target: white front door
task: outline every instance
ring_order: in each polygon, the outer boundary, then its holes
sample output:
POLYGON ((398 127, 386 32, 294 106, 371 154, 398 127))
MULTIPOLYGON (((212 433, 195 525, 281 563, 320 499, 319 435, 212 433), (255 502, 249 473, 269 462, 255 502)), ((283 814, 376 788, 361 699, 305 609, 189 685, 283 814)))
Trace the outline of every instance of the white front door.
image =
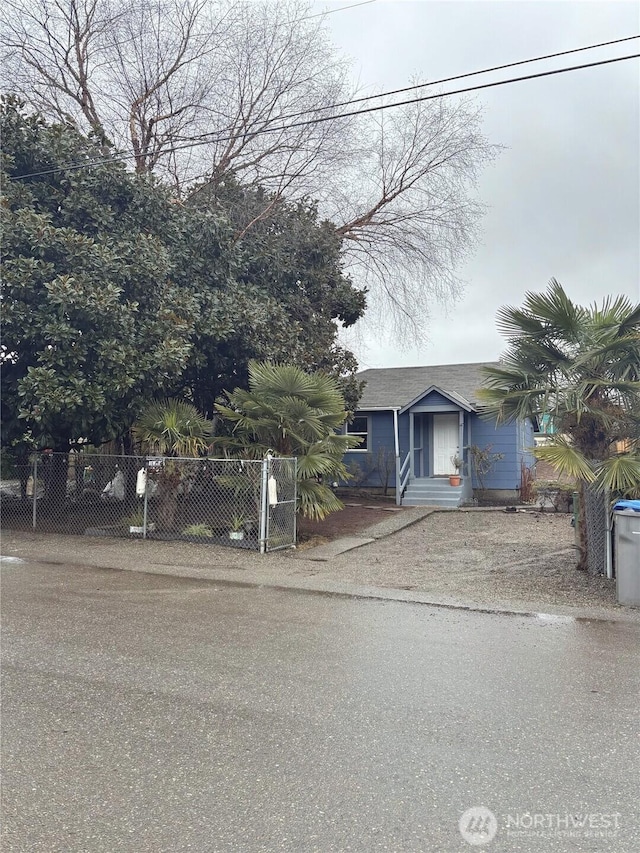
POLYGON ((455 455, 460 455, 459 448, 459 413, 433 414, 433 455, 434 463, 433 476, 449 475, 456 472, 450 458, 455 455))

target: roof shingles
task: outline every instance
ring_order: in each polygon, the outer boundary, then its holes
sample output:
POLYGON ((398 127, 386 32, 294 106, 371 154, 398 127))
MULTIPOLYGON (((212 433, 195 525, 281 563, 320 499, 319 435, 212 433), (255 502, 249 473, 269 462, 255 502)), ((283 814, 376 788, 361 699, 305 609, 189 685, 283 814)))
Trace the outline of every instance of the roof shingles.
POLYGON ((366 382, 362 397, 359 403, 359 410, 399 407, 403 408, 418 398, 434 385, 444 392, 451 392, 466 401, 472 409, 479 403, 475 392, 483 385, 482 366, 497 366, 498 362, 460 364, 411 367, 369 369, 358 373, 358 378, 366 382))

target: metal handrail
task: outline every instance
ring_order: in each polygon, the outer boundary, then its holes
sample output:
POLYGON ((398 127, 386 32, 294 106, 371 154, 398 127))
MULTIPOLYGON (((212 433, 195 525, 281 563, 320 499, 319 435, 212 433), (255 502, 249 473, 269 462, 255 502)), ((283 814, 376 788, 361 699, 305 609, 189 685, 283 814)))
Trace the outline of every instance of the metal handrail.
POLYGON ((407 452, 404 462, 400 465, 399 462, 399 456, 397 461, 396 490, 396 504, 401 506, 402 497, 410 476, 410 452, 407 452))

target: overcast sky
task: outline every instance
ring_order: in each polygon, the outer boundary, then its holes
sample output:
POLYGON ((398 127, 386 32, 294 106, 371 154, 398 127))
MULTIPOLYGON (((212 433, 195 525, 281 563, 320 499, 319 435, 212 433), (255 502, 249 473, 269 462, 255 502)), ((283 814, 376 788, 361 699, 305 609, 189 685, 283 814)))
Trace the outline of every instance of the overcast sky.
MULTIPOLYGON (((448 311, 431 304, 432 318, 429 337, 419 348, 401 349, 388 334, 366 334, 363 342, 349 340, 363 368, 496 360, 505 345, 495 329, 495 313, 502 304, 521 304, 526 290, 542 291, 551 277, 557 278, 575 301, 587 304, 618 292, 640 300, 640 60, 634 60, 486 90, 478 94, 485 111, 484 129, 489 141, 506 147, 485 170, 479 182, 479 197, 489 208, 483 222, 481 243, 460 272, 467 285, 463 298, 448 311)), ((640 5, 636 2, 481 2, 429 2, 425 0, 379 0, 326 17, 336 45, 354 59, 354 73, 370 93, 405 86, 413 74, 428 80, 640 33, 640 5)), ((489 80, 640 52, 640 40, 479 78, 489 80)), ((318 11, 349 5, 358 0, 316 3, 318 11)))

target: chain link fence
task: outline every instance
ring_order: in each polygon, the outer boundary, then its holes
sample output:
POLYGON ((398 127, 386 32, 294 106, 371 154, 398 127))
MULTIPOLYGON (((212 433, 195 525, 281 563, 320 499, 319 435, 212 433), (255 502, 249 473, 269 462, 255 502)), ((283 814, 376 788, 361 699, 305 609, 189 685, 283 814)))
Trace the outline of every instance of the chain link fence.
POLYGON ((297 460, 268 457, 262 460, 172 458, 73 453, 36 453, 28 463, 16 466, 15 478, 2 481, 2 524, 6 527, 85 535, 174 540, 227 545, 264 552, 289 547, 296 543, 297 460))
POLYGON ((608 526, 609 501, 607 496, 597 492, 592 488, 585 486, 584 491, 584 516, 586 528, 587 550, 587 573, 594 576, 606 573, 607 538, 609 534, 608 526))

